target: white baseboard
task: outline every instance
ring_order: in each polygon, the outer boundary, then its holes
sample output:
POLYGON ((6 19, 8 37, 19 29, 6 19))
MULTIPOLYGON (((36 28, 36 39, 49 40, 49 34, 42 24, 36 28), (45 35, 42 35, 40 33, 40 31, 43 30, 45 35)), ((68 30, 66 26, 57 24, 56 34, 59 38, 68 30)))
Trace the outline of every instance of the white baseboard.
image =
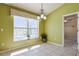
POLYGON ((58 44, 50 41, 46 42, 57 46, 63 47, 62 44, 58 44))
MULTIPOLYGON (((6 49, 7 50, 0 51, 0 54, 3 53, 10 51, 17 49, 19 49, 24 47, 33 46, 29 44, 30 45, 23 44, 23 46, 19 47, 14 47, 6 49)), ((32 45, 38 44, 41 43, 39 42, 32 45)))
POLYGON ((23 45, 22 47, 17 47, 17 48, 14 47, 6 49, 7 50, 0 51, 0 54, 3 53, 10 51, 17 49, 23 48, 23 47, 27 47, 27 45, 23 45))
MULTIPOLYGON (((28 46, 26 45, 24 45, 21 47, 14 48, 10 49, 12 48, 2 51, 0 51, 0 53, 4 53, 10 51, 21 48, 26 47, 28 46)), ((58 44, 50 41, 46 42, 57 46, 63 47, 62 46, 62 44, 58 44)), ((30 46, 32 45, 27 45, 30 46)))

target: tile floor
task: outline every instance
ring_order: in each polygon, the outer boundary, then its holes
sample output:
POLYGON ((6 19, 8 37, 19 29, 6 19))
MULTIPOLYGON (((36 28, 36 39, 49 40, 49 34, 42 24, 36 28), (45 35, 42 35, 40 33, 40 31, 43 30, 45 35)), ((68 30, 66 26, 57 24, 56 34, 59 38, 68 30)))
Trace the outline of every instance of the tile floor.
POLYGON ((25 48, 14 51, 11 51, 7 53, 1 54, 1 56, 74 56, 79 55, 77 48, 78 47, 70 46, 62 47, 56 46, 52 44, 44 43, 45 44, 40 44, 32 46, 25 48), (78 54, 77 55, 77 53, 78 53, 78 54))

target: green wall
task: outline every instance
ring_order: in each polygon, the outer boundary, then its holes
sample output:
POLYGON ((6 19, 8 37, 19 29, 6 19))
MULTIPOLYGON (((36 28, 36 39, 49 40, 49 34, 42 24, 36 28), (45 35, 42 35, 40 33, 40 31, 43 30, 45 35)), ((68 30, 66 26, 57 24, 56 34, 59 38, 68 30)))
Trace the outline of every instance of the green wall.
MULTIPOLYGON (((12 49, 22 47, 23 45, 26 46, 35 44, 40 42, 40 40, 25 40, 21 41, 13 42, 13 18, 10 14, 10 9, 14 7, 11 7, 4 4, 0 4, 0 29, 3 28, 5 30, 1 32, 0 30, 0 50, 12 49)), ((40 28, 39 26, 40 30, 40 35, 43 31, 43 22, 40 22, 40 28)), ((20 10, 19 8, 18 10, 20 10)), ((15 7, 15 9, 16 9, 16 8, 15 7)), ((24 12, 25 12, 25 11, 24 10, 24 12)), ((33 14, 33 13, 32 12, 32 14, 33 14)))
POLYGON ((66 14, 77 12, 79 12, 79 3, 65 3, 65 4, 54 11, 50 13, 47 17, 47 20, 45 22, 45 32, 46 32, 48 36, 48 40, 50 41, 61 45, 62 43, 62 16, 66 14))
MULTIPOLYGON (((79 10, 79 4, 75 3, 77 4, 74 3, 72 4, 68 3, 70 4, 65 4, 59 8, 52 12, 47 16, 47 20, 45 22, 43 21, 40 22, 40 27, 39 25, 40 29, 39 31, 41 32, 39 33, 40 35, 45 32, 48 36, 48 40, 55 43, 60 44, 62 44, 62 15, 68 14, 71 13, 78 12, 79 10)), ((21 41, 13 42, 13 18, 10 14, 10 9, 12 8, 8 6, 3 4, 0 4, 0 29, 3 28, 4 30, 2 33, 0 30, 0 50, 8 49, 9 48, 13 48, 11 49, 18 47, 16 48, 21 47, 24 45, 29 46, 27 45, 32 45, 37 43, 41 41, 39 40, 25 40, 21 41)))
POLYGON ((11 41, 12 37, 13 25, 12 26, 13 22, 13 21, 11 17, 10 16, 10 8, 1 4, 0 5, 0 30, 1 30, 2 27, 4 30, 3 32, 0 31, 0 46, 0 50, 7 48, 9 48, 10 44, 12 40, 11 41))
POLYGON ((40 26, 39 24, 40 29, 40 33, 39 31, 40 37, 42 33, 43 34, 45 31, 45 21, 43 20, 39 22, 40 26))

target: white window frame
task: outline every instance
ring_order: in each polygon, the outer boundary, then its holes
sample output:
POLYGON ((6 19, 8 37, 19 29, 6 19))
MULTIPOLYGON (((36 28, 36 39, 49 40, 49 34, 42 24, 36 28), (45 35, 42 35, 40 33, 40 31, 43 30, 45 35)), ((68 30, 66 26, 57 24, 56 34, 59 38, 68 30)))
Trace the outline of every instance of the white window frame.
MULTIPOLYGON (((26 36, 27 36, 27 39, 22 39, 20 40, 20 39, 13 39, 13 41, 21 41, 22 40, 36 39, 39 38, 39 26, 38 26, 38 28, 29 28, 29 22, 28 22, 29 20, 32 20, 32 18, 27 18, 28 20, 26 20, 27 21, 27 28, 26 29, 27 29, 27 35, 26 36), (29 29, 32 30, 32 29, 38 29, 38 37, 30 38, 30 37, 28 37, 28 34, 29 36, 31 35, 29 34, 30 32, 29 32, 29 29)), ((19 27, 14 27, 14 29, 19 27)), ((40 22, 37 19, 38 23, 40 22)), ((35 18, 34 20, 36 20, 35 18)), ((39 24, 38 24, 39 25, 39 24)), ((15 36, 15 35, 14 36, 15 36)))

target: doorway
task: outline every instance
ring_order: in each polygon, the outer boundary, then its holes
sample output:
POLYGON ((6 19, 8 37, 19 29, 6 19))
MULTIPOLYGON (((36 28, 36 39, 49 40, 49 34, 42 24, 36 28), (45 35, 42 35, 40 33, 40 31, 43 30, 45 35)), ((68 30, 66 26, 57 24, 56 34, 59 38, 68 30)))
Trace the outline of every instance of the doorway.
POLYGON ((78 42, 77 37, 77 23, 78 17, 77 19, 78 14, 71 14, 69 15, 65 15, 64 18, 64 46, 70 46, 77 47, 77 40, 78 42))

